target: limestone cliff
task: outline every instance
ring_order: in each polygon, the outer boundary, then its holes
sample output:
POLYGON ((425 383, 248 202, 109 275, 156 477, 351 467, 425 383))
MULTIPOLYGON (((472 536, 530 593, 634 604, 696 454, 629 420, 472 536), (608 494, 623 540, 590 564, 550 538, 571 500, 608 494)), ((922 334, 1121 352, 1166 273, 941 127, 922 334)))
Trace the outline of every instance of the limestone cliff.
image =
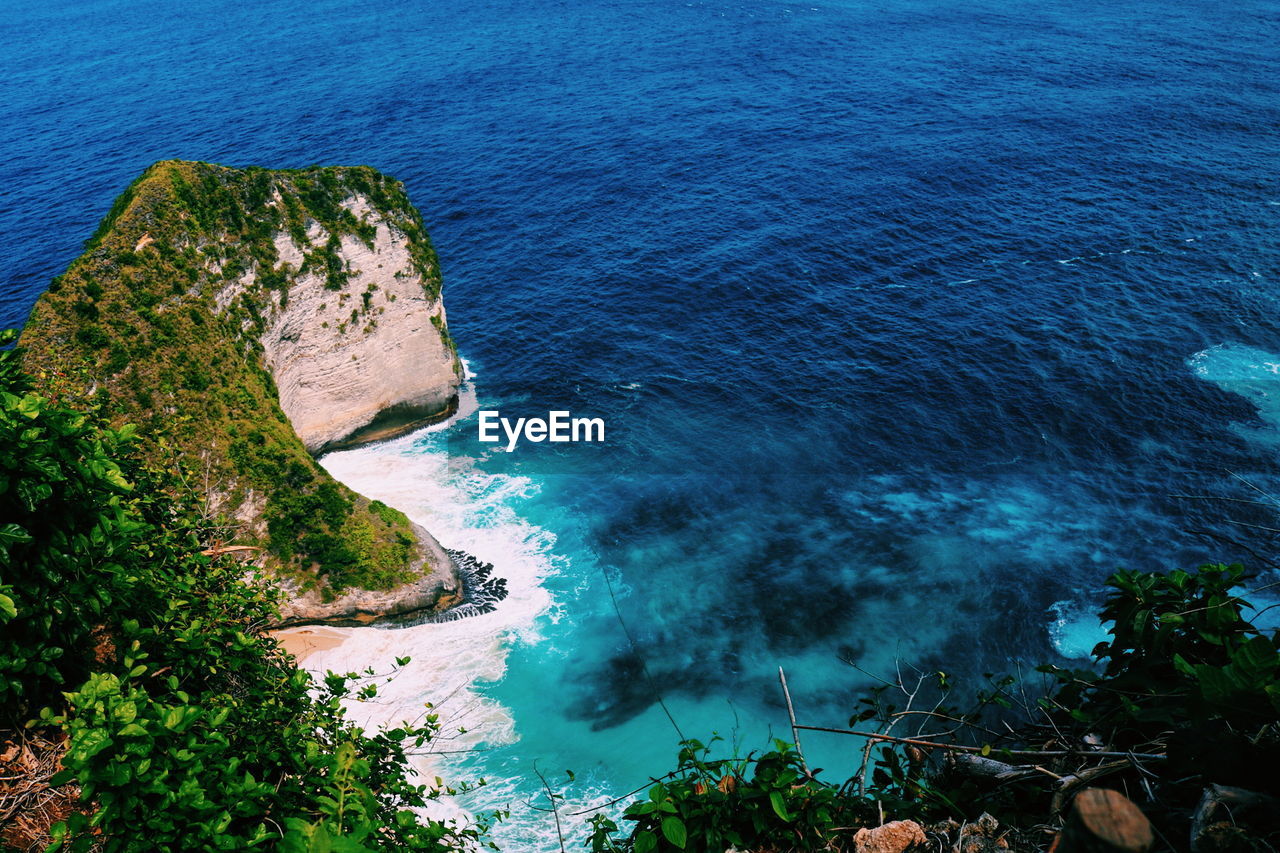
POLYGON ((442 304, 438 264, 420 219, 399 183, 367 167, 272 171, 170 161, 154 165, 123 194, 79 257, 38 302, 20 340, 28 367, 52 396, 90 397, 116 421, 138 423, 146 437, 141 450, 153 465, 178 469, 208 519, 209 545, 248 544, 260 548, 258 561, 292 591, 286 621, 366 621, 373 615, 444 606, 458 598, 459 582, 452 560, 432 537, 397 511, 345 489, 316 464, 312 454, 393 434, 452 412, 461 372, 442 304))
MULTIPOLYGON (((366 242, 354 234, 341 235, 334 250, 346 274, 346 282, 335 293, 316 270, 300 275, 289 292, 287 303, 273 312, 261 337, 265 361, 277 385, 280 404, 307 449, 313 453, 393 433, 418 422, 448 414, 455 403, 460 370, 447 334, 444 308, 435 288, 415 268, 408 237, 391 218, 371 208, 366 197, 356 196, 341 203, 359 221, 374 229, 372 240, 366 242), (346 327, 340 334, 333 331, 333 324, 346 327)), ((274 241, 281 263, 291 270, 304 268, 308 251, 322 251, 330 238, 317 224, 307 232, 305 246, 299 246, 290 235, 281 232, 274 241)), ((236 297, 242 290, 239 283, 220 294, 223 301, 236 297)), ((245 275, 245 287, 252 287, 254 277, 251 271, 245 275)))

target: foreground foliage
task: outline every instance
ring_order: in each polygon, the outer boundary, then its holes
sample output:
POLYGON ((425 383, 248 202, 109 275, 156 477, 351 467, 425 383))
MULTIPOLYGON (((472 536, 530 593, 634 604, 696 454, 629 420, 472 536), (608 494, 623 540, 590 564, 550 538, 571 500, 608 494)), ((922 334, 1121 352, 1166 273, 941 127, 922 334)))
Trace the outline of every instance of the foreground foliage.
POLYGON ((189 508, 166 496, 169 475, 139 463, 132 429, 107 429, 95 415, 55 405, 31 391, 12 351, 0 351, 0 696, 0 727, 11 732, 24 725, 65 737, 62 767, 50 784, 77 787, 80 806, 51 830, 55 850, 450 850, 483 837, 484 825, 460 827, 423 819, 416 810, 433 795, 414 781, 406 751, 422 746, 438 728, 434 716, 417 726, 369 734, 346 721, 341 701, 352 694, 368 699, 375 689, 352 676, 330 675, 318 689, 262 631, 273 615, 274 600, 233 561, 203 557, 199 521, 189 508))
POLYGON ((624 818, 635 823, 629 836, 619 841, 615 836, 620 827, 605 815, 596 815, 589 844, 596 853, 625 850, 646 853, 656 850, 720 850, 724 849, 819 850, 828 846, 835 828, 861 824, 875 814, 865 802, 841 795, 837 789, 808 776, 799 755, 790 744, 776 740, 773 750, 746 758, 710 760, 711 746, 691 739, 679 751, 677 770, 666 780, 655 782, 644 799, 627 807, 624 818))
POLYGON ((913 819, 936 829, 937 843, 954 844, 947 832, 988 813, 1003 826, 1004 844, 1028 850, 1047 847, 1073 795, 1089 786, 1102 785, 1127 792, 1153 822, 1165 846, 1186 849, 1195 813, 1214 784, 1243 789, 1271 815, 1246 828, 1242 821, 1215 829, 1220 835, 1196 848, 1265 852, 1280 845, 1280 741, 1280 633, 1262 631, 1245 617, 1252 607, 1241 588, 1252 580, 1240 565, 1205 565, 1196 570, 1164 573, 1116 572, 1100 616, 1112 638, 1094 648, 1094 670, 1042 666, 1033 674, 994 677, 963 706, 947 673, 918 673, 915 682, 885 683, 862 699, 847 732, 861 738, 863 765, 855 776, 835 786, 810 773, 794 747, 778 741, 772 751, 735 760, 710 760, 707 746, 689 740, 679 752, 676 769, 625 810, 626 832, 605 815, 596 816, 589 844, 594 853, 740 849, 785 851, 853 849, 852 830, 896 819, 913 819))

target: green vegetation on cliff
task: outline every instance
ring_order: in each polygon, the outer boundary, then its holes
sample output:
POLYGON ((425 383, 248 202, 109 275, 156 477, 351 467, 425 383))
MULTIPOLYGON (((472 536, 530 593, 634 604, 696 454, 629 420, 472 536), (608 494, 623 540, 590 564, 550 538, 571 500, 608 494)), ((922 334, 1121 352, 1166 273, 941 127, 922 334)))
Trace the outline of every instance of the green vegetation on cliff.
POLYGON ((112 429, 94 412, 68 408, 32 391, 12 351, 0 351, 0 755, 0 848, 37 849, 45 840, 69 850, 148 851, 276 850, 285 851, 456 850, 483 837, 483 824, 460 827, 423 819, 417 811, 432 795, 414 779, 405 751, 422 745, 439 728, 435 718, 387 732, 365 732, 345 720, 343 698, 371 698, 374 685, 331 674, 317 686, 262 631, 275 617, 269 588, 245 581, 243 568, 230 559, 201 556, 199 509, 167 495, 177 490, 172 471, 148 463, 153 449, 130 428, 112 429))
MULTIPOLYGON (((369 502, 333 480, 314 462, 282 411, 258 341, 272 309, 287 303, 292 283, 307 272, 322 276, 328 289, 342 289, 348 275, 338 251, 345 235, 371 245, 376 231, 343 203, 361 197, 407 238, 412 265, 430 298, 440 295, 438 264, 419 217, 399 183, 367 167, 271 171, 172 161, 153 165, 121 195, 81 255, 38 302, 22 337, 27 367, 42 390, 57 401, 93 403, 114 423, 133 423, 151 439, 143 449, 150 463, 178 471, 177 484, 203 500, 209 544, 225 541, 264 546, 282 569, 307 585, 323 576, 326 594, 350 586, 384 589, 409 579, 409 565, 417 553, 412 525, 398 512, 370 508, 369 502), (276 236, 286 234, 305 251, 298 268, 281 261, 276 236), (327 235, 317 248, 311 240, 327 235)), ((366 292, 334 334, 354 334, 377 317, 366 292)))

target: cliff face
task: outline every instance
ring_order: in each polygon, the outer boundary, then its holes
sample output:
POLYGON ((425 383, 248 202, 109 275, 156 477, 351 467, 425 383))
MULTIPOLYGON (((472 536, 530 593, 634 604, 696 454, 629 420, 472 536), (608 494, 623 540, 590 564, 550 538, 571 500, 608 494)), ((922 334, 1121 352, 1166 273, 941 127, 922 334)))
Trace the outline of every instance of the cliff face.
MULTIPOLYGON (((318 270, 297 275, 284 306, 273 313, 261 337, 265 361, 278 387, 280 405, 308 450, 314 453, 391 434, 419 422, 452 413, 460 374, 457 358, 448 339, 444 305, 414 266, 408 238, 389 218, 370 207, 367 198, 356 196, 343 202, 342 207, 375 231, 368 244, 355 235, 341 235, 334 250, 347 275, 342 290, 331 290, 318 270)), ((295 270, 304 267, 307 252, 322 250, 330 238, 318 226, 307 233, 307 245, 300 247, 288 233, 278 234, 274 242, 282 263, 295 270)), ((222 299, 231 298, 238 286, 223 292, 222 299)), ((245 287, 252 287, 253 273, 246 273, 245 287)))
POLYGON ((437 262, 420 220, 398 183, 368 168, 317 168, 297 171, 237 170, 206 164, 171 161, 154 165, 123 194, 81 255, 38 302, 20 341, 28 368, 53 396, 88 397, 118 422, 137 422, 146 437, 142 450, 151 464, 179 470, 209 519, 209 545, 250 544, 260 548, 258 562, 294 593, 285 614, 286 621, 367 621, 373 615, 442 606, 456 599, 460 583, 451 559, 431 536, 397 511, 345 489, 316 464, 311 454, 389 435, 452 412, 462 371, 445 321, 437 262))

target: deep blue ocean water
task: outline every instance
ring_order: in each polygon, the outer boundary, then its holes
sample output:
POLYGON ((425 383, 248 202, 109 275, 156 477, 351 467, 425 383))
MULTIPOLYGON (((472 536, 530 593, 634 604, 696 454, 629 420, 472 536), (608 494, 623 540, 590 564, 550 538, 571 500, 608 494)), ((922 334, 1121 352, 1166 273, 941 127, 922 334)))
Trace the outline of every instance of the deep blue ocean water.
MULTIPOLYGON (((441 254, 451 328, 473 372, 478 403, 517 416, 564 408, 607 421, 606 447, 540 445, 504 455, 476 444, 474 415, 445 429, 334 461, 357 487, 388 489, 421 518, 456 510, 442 529, 513 577, 517 609, 474 663, 476 697, 506 722, 478 736, 484 751, 449 759, 451 771, 503 780, 470 807, 511 803, 517 812, 502 837, 511 850, 555 848, 532 769, 578 771, 582 798, 622 792, 670 766, 677 734, 653 701, 659 689, 686 735, 737 732, 748 749, 785 728, 775 670, 785 664, 805 720, 842 725, 866 679, 848 664, 887 674, 899 662, 968 674, 1083 653, 1096 637, 1084 615, 1114 567, 1155 568, 1274 554, 1272 507, 1177 496, 1256 498, 1280 485, 1280 2, 1043 2, 676 0, 182 3, 52 0, 3 6, 4 115, 0 139, 0 323, 18 326, 127 183, 155 159, 179 158, 275 167, 369 163, 404 180, 441 254), (400 480, 362 485, 358 469, 380 455, 400 480)), ((807 746, 838 766, 850 746, 819 741, 807 746)))

